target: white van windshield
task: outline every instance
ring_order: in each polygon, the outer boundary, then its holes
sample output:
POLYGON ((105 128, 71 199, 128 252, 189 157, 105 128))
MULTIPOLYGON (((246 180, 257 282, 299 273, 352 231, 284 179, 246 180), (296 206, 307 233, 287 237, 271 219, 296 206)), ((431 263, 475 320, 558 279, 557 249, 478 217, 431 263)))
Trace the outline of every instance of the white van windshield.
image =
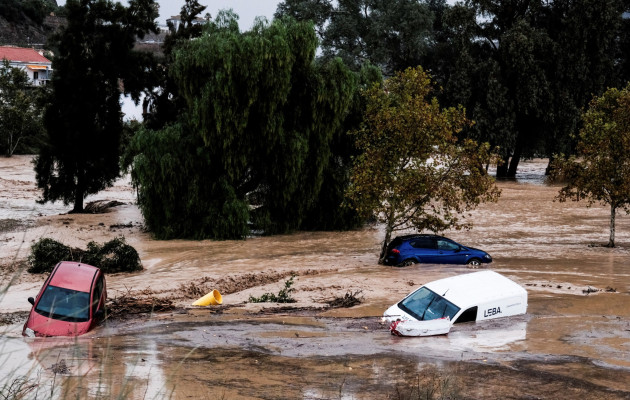
POLYGON ((400 308, 418 320, 430 320, 448 317, 452 320, 459 311, 461 309, 444 298, 425 287, 422 287, 404 299, 399 304, 400 308))

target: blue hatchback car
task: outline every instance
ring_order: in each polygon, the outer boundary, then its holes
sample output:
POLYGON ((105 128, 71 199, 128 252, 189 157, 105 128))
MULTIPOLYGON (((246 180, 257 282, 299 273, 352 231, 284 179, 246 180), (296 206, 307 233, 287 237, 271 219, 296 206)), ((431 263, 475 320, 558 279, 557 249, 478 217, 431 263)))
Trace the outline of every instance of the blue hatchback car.
POLYGON ((478 249, 461 245, 450 239, 441 236, 420 234, 418 235, 409 235, 396 237, 388 246, 385 262, 386 265, 407 266, 416 263, 464 264, 469 264, 474 266, 478 266, 482 263, 488 263, 492 262, 492 257, 487 253, 478 249))

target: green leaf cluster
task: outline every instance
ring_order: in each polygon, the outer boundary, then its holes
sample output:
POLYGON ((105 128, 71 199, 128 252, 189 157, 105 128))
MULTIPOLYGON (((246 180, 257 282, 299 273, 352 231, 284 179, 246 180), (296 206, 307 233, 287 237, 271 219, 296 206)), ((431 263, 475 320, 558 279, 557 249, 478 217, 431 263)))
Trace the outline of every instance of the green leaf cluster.
POLYGON ((294 280, 295 276, 294 275, 284 283, 284 288, 279 291, 277 295, 272 293, 265 293, 259 297, 250 296, 249 302, 256 303, 270 302, 279 303, 293 303, 297 301, 291 297, 291 293, 296 289, 291 286, 294 284, 294 280))

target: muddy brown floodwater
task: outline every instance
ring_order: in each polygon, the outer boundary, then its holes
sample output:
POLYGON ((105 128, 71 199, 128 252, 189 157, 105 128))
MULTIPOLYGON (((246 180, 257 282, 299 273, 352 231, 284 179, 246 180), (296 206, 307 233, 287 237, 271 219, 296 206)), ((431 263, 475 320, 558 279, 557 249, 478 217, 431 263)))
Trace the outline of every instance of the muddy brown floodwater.
POLYGON ((497 182, 503 193, 497 204, 485 204, 473 212, 474 230, 445 232, 445 236, 488 251, 495 260, 487 267, 506 275, 528 289, 529 306, 527 315, 482 323, 457 324, 447 336, 420 338, 392 337, 379 319, 385 309, 419 285, 432 280, 472 271, 463 266, 417 265, 405 268, 382 267, 376 263, 382 231, 377 226, 349 232, 319 232, 252 238, 242 241, 155 241, 143 230, 142 218, 134 202, 134 193, 127 179, 119 181, 116 186, 87 200, 114 199, 126 203, 100 215, 68 215, 63 204, 38 205, 30 157, 0 158, 0 322, 0 388, 3 394, 25 394, 25 398, 98 398, 163 399, 214 398, 237 399, 399 399, 422 398, 431 390, 443 397, 475 399, 630 399, 630 217, 617 217, 617 249, 596 246, 607 242, 609 210, 604 206, 553 202, 559 186, 544 184, 545 159, 525 162, 517 180, 497 182), (109 298, 145 293, 175 301, 175 311, 116 319, 79 338, 22 339, 21 328, 30 305, 25 299, 36 294, 45 277, 22 272, 31 243, 46 236, 82 248, 91 240, 102 242, 121 235, 140 252, 145 271, 107 276, 109 298), (278 292, 292 273, 295 277, 294 304, 248 303, 249 297, 278 292), (214 288, 223 294, 223 305, 209 308, 191 308, 195 290, 214 288), (349 293, 360 293, 362 304, 349 308, 329 309, 326 302, 349 293))

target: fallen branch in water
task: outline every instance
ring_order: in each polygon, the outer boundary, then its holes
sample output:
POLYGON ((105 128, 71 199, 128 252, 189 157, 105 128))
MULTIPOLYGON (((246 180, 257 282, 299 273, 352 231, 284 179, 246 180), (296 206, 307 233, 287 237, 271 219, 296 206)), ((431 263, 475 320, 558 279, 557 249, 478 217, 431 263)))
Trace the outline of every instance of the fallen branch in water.
POLYGON ((156 312, 164 312, 173 310, 175 306, 170 298, 160 298, 152 295, 152 292, 143 292, 133 293, 128 288, 127 293, 109 300, 107 307, 107 314, 109 319, 119 319, 124 318, 129 315, 146 314, 150 314, 156 312))

